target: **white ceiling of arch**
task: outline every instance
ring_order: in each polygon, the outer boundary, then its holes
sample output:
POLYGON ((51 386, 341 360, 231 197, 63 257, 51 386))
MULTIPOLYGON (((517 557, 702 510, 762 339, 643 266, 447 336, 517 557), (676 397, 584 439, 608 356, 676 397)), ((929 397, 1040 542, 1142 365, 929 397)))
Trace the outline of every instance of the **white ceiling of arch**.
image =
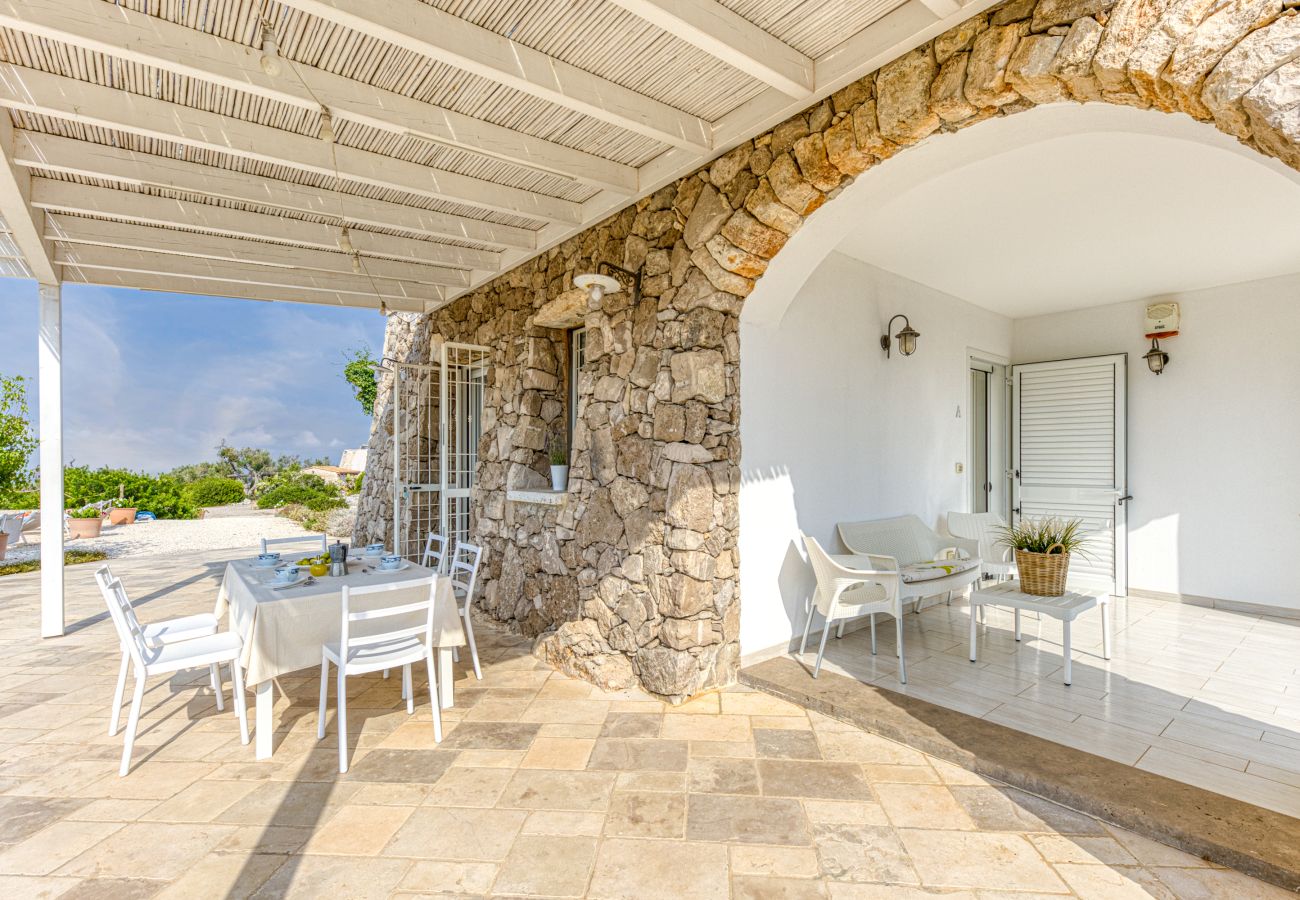
POLYGON ((846 235, 837 250, 1012 318, 1138 299, 1300 272, 1300 176, 1192 119, 1121 108, 1067 106, 1024 113, 993 125, 935 139, 871 171, 853 195, 854 209, 837 211, 846 235))

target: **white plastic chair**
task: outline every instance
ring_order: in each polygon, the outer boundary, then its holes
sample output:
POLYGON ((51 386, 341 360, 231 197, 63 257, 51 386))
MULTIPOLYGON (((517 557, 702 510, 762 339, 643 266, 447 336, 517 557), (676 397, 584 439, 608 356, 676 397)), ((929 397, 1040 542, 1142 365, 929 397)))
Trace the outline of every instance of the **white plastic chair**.
MULTIPOLYGON (((103 588, 107 605, 122 645, 129 654, 134 665, 136 680, 125 736, 119 775, 124 777, 128 772, 146 681, 149 677, 199 667, 211 668, 227 662, 231 667, 234 703, 240 726, 241 743, 248 745, 249 739, 245 699, 240 661, 242 644, 238 635, 233 632, 224 632, 154 645, 149 642, 133 611, 120 580, 112 579, 103 588)), ((218 709, 225 708, 218 698, 218 709)))
MULTIPOLYGON (((280 538, 262 538, 260 543, 261 547, 261 553, 268 553, 268 547, 310 543, 319 546, 311 547, 323 553, 327 550, 327 534, 307 535, 280 538)), ((309 549, 304 546, 304 550, 309 549)))
POLYGON ((427 537, 421 560, 421 565, 443 575, 446 559, 447 537, 430 531, 427 537))
MULTIPOLYGON (((482 673, 474 635, 470 612, 479 569, 483 552, 481 547, 458 540, 451 564, 449 573, 459 613, 462 617, 469 650, 476 678, 482 681, 482 673)), ((458 649, 454 651, 455 658, 460 658, 458 649)))
POLYGON ((869 557, 858 555, 831 556, 810 536, 802 535, 817 581, 817 591, 808 610, 799 652, 801 656, 806 652, 806 646, 814 611, 823 615, 824 623, 813 675, 818 678, 830 630, 837 620, 845 620, 866 615, 870 617, 872 655, 877 651, 875 619, 877 612, 895 617, 900 683, 906 683, 903 637, 903 606, 900 594, 900 577, 898 571, 870 568, 873 564, 869 557))
MULTIPOLYGON (((219 626, 218 618, 212 613, 202 613, 140 625, 145 640, 151 647, 155 647, 216 633, 219 626)), ((124 645, 122 649, 122 657, 114 697, 114 703, 108 733, 111 737, 117 733, 130 659, 129 649, 124 645)), ((130 601, 124 587, 113 575, 109 566, 105 564, 96 571, 95 577, 100 590, 106 601, 110 600, 111 585, 116 581, 121 594, 121 601, 130 606, 130 601)), ((215 696, 218 710, 224 710, 222 684, 218 667, 215 663, 210 666, 210 680, 215 696)))
POLYGON ((978 555, 981 560, 981 569, 983 574, 998 578, 1018 576, 1013 551, 1002 543, 1000 529, 1007 523, 995 512, 978 513, 949 512, 947 518, 948 532, 955 537, 978 542, 978 555))
POLYGON ((940 536, 912 514, 888 519, 838 523, 837 528, 841 541, 852 553, 871 557, 872 568, 891 569, 901 574, 900 597, 904 603, 915 603, 915 611, 919 614, 924 598, 944 594, 950 605, 952 593, 976 582, 980 576, 980 562, 975 554, 978 548, 975 542, 940 536), (946 575, 943 569, 925 567, 926 561, 954 561, 958 570, 946 575))
POLYGON ((337 690, 339 761, 340 774, 348 771, 346 705, 346 680, 348 676, 401 667, 408 714, 414 714, 414 703, 411 664, 425 661, 428 670, 435 743, 442 740, 441 717, 433 653, 434 593, 435 577, 430 577, 419 581, 358 587, 343 586, 340 637, 339 641, 322 645, 320 696, 318 715, 318 740, 325 736, 329 666, 332 661, 337 670, 337 690), (414 585, 427 585, 428 593, 424 599, 398 606, 352 611, 351 604, 354 598, 408 588, 414 585), (406 623, 398 622, 391 630, 353 634, 352 622, 374 622, 395 617, 405 617, 406 623), (414 620, 421 612, 424 616, 417 624, 414 620))
POLYGON ((33 510, 22 517, 22 525, 19 535, 21 544, 28 544, 32 542, 28 540, 27 533, 39 531, 41 518, 41 514, 39 510, 33 510))

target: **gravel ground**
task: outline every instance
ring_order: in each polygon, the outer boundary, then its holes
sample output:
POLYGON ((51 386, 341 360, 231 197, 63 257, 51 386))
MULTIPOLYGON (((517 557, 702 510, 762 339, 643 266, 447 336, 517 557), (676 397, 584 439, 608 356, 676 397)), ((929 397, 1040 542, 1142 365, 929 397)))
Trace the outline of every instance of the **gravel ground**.
MULTIPOLYGON (((102 550, 114 558, 219 550, 246 547, 253 551, 261 537, 287 537, 306 533, 301 525, 267 511, 257 510, 247 504, 211 510, 205 518, 196 520, 161 520, 124 526, 104 527, 100 538, 66 541, 66 549, 102 550)), ((8 547, 4 562, 22 561, 39 556, 39 544, 8 547)))

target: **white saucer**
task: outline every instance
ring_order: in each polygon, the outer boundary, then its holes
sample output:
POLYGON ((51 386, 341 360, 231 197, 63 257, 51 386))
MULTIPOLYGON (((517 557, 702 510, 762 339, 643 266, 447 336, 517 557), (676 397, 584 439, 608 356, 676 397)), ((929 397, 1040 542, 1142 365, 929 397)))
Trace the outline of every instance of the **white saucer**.
POLYGON ((272 561, 264 561, 254 558, 253 561, 253 566, 257 568, 271 569, 279 567, 282 563, 280 559, 272 561))
POLYGON ((299 574, 295 580, 286 582, 277 579, 273 579, 266 583, 270 587, 274 589, 286 588, 298 585, 308 580, 311 576, 309 572, 299 574))
POLYGON ((389 569, 383 568, 378 565, 375 566, 374 571, 380 574, 384 574, 400 572, 411 566, 410 562, 406 560, 403 560, 400 565, 395 568, 389 569))

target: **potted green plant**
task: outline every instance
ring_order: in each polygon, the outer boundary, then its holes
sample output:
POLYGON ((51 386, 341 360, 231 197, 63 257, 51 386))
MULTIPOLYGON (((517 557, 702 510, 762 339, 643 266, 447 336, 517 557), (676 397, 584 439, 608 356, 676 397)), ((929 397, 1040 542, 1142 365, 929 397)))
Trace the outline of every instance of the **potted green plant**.
POLYGON ((108 525, 128 525, 134 523, 139 510, 138 506, 129 505, 132 501, 125 499, 118 499, 108 513, 108 525))
POLYGON ((1001 527, 1000 543, 1014 550, 1021 592, 1037 596, 1062 596, 1065 591, 1071 555, 1076 553, 1085 559, 1089 555, 1082 549, 1089 539, 1084 533, 1082 519, 1064 519, 1056 517, 1044 517, 1036 519, 1024 519, 1012 525, 1001 527))
POLYGON ((102 512, 91 505, 77 509, 69 510, 68 530, 73 538, 95 538, 100 536, 103 523, 102 512))
POLYGON ((569 471, 569 457, 567 447, 563 438, 558 432, 553 432, 548 441, 548 454, 550 462, 550 466, 552 489, 557 492, 566 491, 569 471))

